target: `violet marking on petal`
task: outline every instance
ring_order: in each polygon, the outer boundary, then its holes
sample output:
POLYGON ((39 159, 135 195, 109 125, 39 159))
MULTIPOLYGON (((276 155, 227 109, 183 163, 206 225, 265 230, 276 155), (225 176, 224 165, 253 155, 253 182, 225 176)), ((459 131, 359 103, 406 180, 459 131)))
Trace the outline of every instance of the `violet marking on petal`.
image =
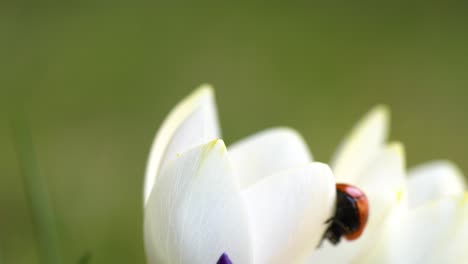
POLYGON ((226 253, 223 253, 220 257, 217 262, 217 264, 232 264, 232 262, 226 253))

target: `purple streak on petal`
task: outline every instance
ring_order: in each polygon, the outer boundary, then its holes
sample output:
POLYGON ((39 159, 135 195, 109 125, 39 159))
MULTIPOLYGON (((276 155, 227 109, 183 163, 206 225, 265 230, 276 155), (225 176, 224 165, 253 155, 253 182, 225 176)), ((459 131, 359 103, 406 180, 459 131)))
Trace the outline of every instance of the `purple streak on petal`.
POLYGON ((217 264, 233 264, 232 262, 226 253, 223 253, 217 262, 217 264))

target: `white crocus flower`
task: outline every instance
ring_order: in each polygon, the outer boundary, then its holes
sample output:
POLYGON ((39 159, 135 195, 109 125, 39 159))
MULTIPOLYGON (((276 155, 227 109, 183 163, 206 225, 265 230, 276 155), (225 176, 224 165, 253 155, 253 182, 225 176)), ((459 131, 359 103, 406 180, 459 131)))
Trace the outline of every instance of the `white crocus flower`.
POLYGON ((468 197, 465 193, 465 187, 463 176, 455 166, 446 161, 431 162, 405 172, 404 155, 403 146, 399 143, 386 143, 388 130, 389 114, 385 107, 379 106, 374 109, 360 122, 338 150, 331 164, 337 182, 349 183, 360 187, 366 194, 369 200, 370 211, 366 229, 358 240, 349 242, 343 239, 336 247, 327 242, 311 256, 308 263, 457 263, 468 260, 466 246, 468 242, 468 197))
POLYGON ((293 130, 285 128, 271 129, 252 136, 233 145, 227 149, 221 140, 212 89, 204 86, 177 105, 164 122, 155 139, 149 158, 144 187, 144 230, 147 256, 150 263, 215 263, 225 252, 234 263, 301 263, 316 246, 328 226, 324 222, 333 216, 336 196, 335 181, 331 171, 327 165, 314 162, 303 139, 293 130))

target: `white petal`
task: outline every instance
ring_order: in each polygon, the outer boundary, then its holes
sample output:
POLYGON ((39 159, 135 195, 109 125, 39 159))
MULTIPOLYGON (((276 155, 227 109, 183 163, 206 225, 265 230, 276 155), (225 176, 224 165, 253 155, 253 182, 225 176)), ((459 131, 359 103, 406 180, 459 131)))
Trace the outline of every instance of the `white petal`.
POLYGON ((380 196, 385 194, 389 195, 389 200, 394 200, 394 194, 398 192, 406 192, 405 154, 403 145, 398 142, 393 142, 384 147, 382 147, 371 161, 369 165, 355 181, 350 183, 356 185, 366 193, 376 192, 380 196))
POLYGON ((172 162, 161 172, 162 176, 153 189, 145 210, 145 242, 147 255, 150 263, 215 263, 222 253, 227 253, 234 263, 251 263, 252 257, 252 249, 247 217, 243 199, 239 191, 239 187, 231 171, 227 157, 227 151, 222 140, 216 140, 208 144, 197 147, 183 154, 177 159, 172 162))
POLYGON ((342 240, 338 245, 334 246, 330 243, 326 242, 316 251, 308 263, 349 263, 358 260, 362 255, 367 253, 373 246, 375 241, 379 239, 382 230, 386 228, 387 224, 387 219, 393 215, 398 208, 406 207, 406 201, 404 196, 405 190, 404 157, 404 153, 402 147, 399 143, 393 143, 381 149, 370 163, 369 167, 364 170, 356 182, 346 182, 357 186, 365 192, 369 202, 369 218, 365 229, 361 236, 357 240, 351 241, 342 240))
POLYGON ((198 89, 192 94, 177 105, 170 113, 159 130, 153 143, 147 165, 144 188, 144 204, 146 204, 150 193, 157 179, 157 175, 168 161, 175 159, 177 154, 181 153, 193 147, 207 142, 214 139, 220 138, 219 128, 216 110, 212 88, 206 85, 198 89))
POLYGON ((461 197, 456 198, 452 197, 430 202, 410 211, 407 216, 400 219, 400 223, 393 226, 385 232, 381 242, 372 253, 372 257, 367 261, 370 263, 460 263, 466 260, 466 258, 459 258, 467 256, 466 246, 468 241, 467 233, 468 217, 468 199, 461 197))
POLYGON ((468 252, 467 248, 468 242, 468 193, 465 193, 464 197, 458 196, 457 205, 457 218, 454 225, 453 230, 455 234, 446 244, 441 246, 442 248, 437 252, 437 256, 434 260, 434 262, 443 263, 456 263, 462 260, 466 261, 468 258, 468 252))
POLYGON ((320 163, 312 163, 302 167, 287 171, 267 177, 243 191, 251 222, 251 229, 254 243, 254 255, 255 263, 292 263, 303 258, 317 246, 327 227, 325 223, 333 215, 336 199, 336 191, 332 173, 327 165, 320 163))
POLYGON ((409 171, 408 186, 410 207, 415 207, 425 202, 447 196, 452 196, 464 194, 465 187, 464 178, 460 170, 453 164, 447 161, 437 161, 425 164, 424 164, 412 169, 409 171))
POLYGON ((239 177, 241 188, 244 188, 269 175, 291 168, 307 164, 311 162, 312 158, 307 146, 302 137, 294 130, 287 128, 274 128, 258 133, 230 146, 229 148, 230 158, 237 176, 239 177))
POLYGON ((376 263, 390 263, 385 261, 387 252, 386 250, 392 245, 389 243, 388 234, 399 227, 404 219, 406 218, 408 213, 407 198, 408 194, 405 194, 404 197, 399 204, 392 209, 391 214, 385 217, 384 223, 381 227, 378 235, 372 245, 368 250, 362 251, 360 255, 353 259, 352 263, 356 263, 362 264, 367 263, 371 264, 376 263))
POLYGON ((331 163, 333 171, 337 180, 341 182, 353 182, 354 179, 357 178, 383 144, 387 138, 389 114, 387 108, 382 106, 377 106, 368 113, 357 125, 349 136, 345 140, 335 154, 331 163))

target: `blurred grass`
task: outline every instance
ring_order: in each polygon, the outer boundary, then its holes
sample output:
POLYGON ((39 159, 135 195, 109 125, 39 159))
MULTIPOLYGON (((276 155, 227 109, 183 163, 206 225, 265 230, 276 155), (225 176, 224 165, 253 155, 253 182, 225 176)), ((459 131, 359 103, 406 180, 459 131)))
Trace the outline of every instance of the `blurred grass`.
MULTIPOLYGON (((229 143, 258 130, 277 125, 289 125, 302 132, 317 159, 327 161, 338 143, 354 124, 369 108, 378 103, 388 104, 392 110, 392 138, 403 141, 407 149, 409 165, 440 158, 454 160, 468 175, 468 164, 466 160, 468 97, 468 20, 465 3, 397 2, 385 5, 373 3, 321 4, 299 3, 284 5, 273 3, 267 5, 217 2, 192 4, 146 3, 118 3, 119 7, 109 7, 109 2, 72 4, 50 1, 41 4, 25 1, 5 2, 0 3, 1 106, 13 104, 12 96, 20 97, 27 108, 41 172, 46 176, 57 216, 65 263, 76 263, 86 251, 92 254, 91 263, 144 263, 142 234, 142 182, 147 154, 155 132, 170 108, 201 83, 209 82, 215 85, 224 138, 229 143)), ((0 241, 2 257, 6 263, 37 263, 31 221, 7 123, 3 122, 0 126, 0 241)))
POLYGON ((18 111, 12 114, 11 119, 12 135, 18 159, 19 165, 23 180, 24 189, 27 196, 28 205, 35 236, 37 252, 39 256, 40 263, 47 264, 57 264, 61 263, 60 251, 54 213, 51 204, 47 184, 39 171, 33 142, 32 142, 29 128, 25 117, 22 112, 18 111))

